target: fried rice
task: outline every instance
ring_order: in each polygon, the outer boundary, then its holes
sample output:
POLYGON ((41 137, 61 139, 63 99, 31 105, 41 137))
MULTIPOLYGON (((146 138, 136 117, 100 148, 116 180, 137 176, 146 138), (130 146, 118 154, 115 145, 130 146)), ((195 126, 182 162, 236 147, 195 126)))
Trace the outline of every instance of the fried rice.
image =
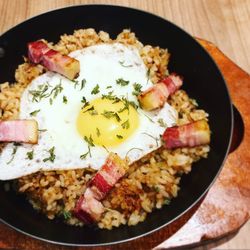
MULTIPOLYGON (((145 156, 135 163, 131 165, 127 174, 121 181, 117 183, 113 189, 102 202, 105 207, 105 211, 101 219, 98 224, 99 228, 109 229, 120 226, 122 224, 135 225, 146 219, 147 215, 155 209, 159 209, 170 203, 172 198, 176 197, 180 188, 180 179, 183 174, 188 174, 191 170, 192 164, 202 158, 206 158, 209 151, 209 145, 190 148, 180 148, 172 150, 161 148, 152 153, 145 156)), ((16 185, 19 193, 23 193, 34 208, 45 214, 50 220, 59 217, 69 224, 82 226, 84 224, 73 216, 71 212, 74 208, 75 204, 79 197, 84 191, 87 183, 97 171, 86 167, 85 169, 70 170, 64 171, 48 171, 38 172, 15 180, 16 185)), ((158 82, 167 72, 167 67, 170 55, 166 49, 142 44, 130 30, 123 30, 115 39, 111 39, 108 33, 101 31, 98 34, 93 28, 76 30, 72 35, 62 35, 60 41, 56 44, 47 43, 50 47, 64 54, 68 54, 73 51, 97 44, 118 42, 127 45, 135 46, 138 50, 144 62, 148 69, 149 76, 153 83, 158 82)), ((0 85, 0 120, 4 120, 17 119, 19 114, 20 100, 23 91, 33 79, 42 74, 45 70, 42 66, 30 64, 25 58, 25 62, 18 67, 15 74, 16 83, 10 83, 7 82, 0 85)), ((171 97, 168 103, 178 111, 178 118, 177 125, 182 125, 194 121, 204 119, 208 119, 208 114, 203 110, 198 108, 198 105, 194 99, 190 98, 184 90, 179 90, 171 97)))

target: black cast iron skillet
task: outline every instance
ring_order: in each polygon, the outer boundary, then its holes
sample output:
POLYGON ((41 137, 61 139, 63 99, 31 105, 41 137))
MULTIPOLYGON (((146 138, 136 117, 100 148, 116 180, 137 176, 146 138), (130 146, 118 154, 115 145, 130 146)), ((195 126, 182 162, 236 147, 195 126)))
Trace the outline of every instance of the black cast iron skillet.
POLYGON ((102 230, 85 227, 81 228, 69 226, 59 221, 51 221, 35 211, 22 196, 17 195, 13 192, 4 192, 4 182, 0 182, 0 195, 1 199, 0 214, 1 221, 9 225, 19 231, 34 237, 55 243, 70 245, 102 245, 123 242, 147 234, 163 227, 177 218, 194 205, 207 191, 220 171, 229 148, 232 129, 232 107, 228 91, 222 76, 214 62, 205 50, 188 34, 173 24, 157 16, 138 10, 123 7, 103 5, 86 5, 84 6, 76 6, 52 11, 32 18, 18 25, 2 35, 0 39, 1 54, 0 63, 0 82, 13 81, 15 70, 19 64, 23 62, 22 56, 27 54, 26 47, 28 42, 43 38, 49 41, 57 42, 60 35, 66 33, 70 34, 76 29, 93 27, 98 31, 103 30, 109 33, 113 38, 125 28, 129 28, 135 32, 140 41, 146 44, 168 48, 171 54, 169 69, 185 77, 183 89, 187 91, 190 96, 198 101, 199 105, 209 113, 209 121, 212 132, 211 151, 207 159, 203 159, 193 165, 192 173, 182 176, 180 191, 177 198, 172 201, 170 205, 151 213, 144 222, 132 227, 124 226, 111 230, 102 230))

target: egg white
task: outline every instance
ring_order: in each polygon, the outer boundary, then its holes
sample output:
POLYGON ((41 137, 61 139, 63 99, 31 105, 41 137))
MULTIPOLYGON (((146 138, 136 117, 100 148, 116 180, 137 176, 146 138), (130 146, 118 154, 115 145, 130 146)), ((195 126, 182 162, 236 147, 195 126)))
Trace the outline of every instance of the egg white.
POLYGON ((139 159, 150 152, 160 147, 160 135, 164 132, 165 128, 160 126, 158 120, 161 118, 168 127, 175 125, 177 118, 177 113, 167 102, 161 110, 152 112, 147 112, 138 108, 139 119, 140 123, 137 129, 127 140, 115 147, 104 148, 99 146, 91 147, 91 158, 89 154, 85 159, 80 159, 80 155, 84 154, 88 149, 88 145, 78 133, 76 125, 76 120, 82 106, 81 100, 83 96, 89 101, 98 98, 112 90, 114 95, 118 97, 125 97, 138 104, 137 98, 132 94, 133 90, 133 83, 140 83, 143 91, 153 85, 147 75, 147 69, 140 56, 137 49, 120 44, 119 43, 90 46, 84 49, 72 52, 70 55, 80 61, 80 73, 77 79, 78 85, 57 73, 48 72, 34 79, 31 83, 25 90, 21 98, 20 109, 20 119, 36 119, 39 125, 40 130, 46 129, 46 131, 40 131, 38 144, 34 145, 23 144, 17 147, 16 153, 12 156, 14 144, 10 143, 2 150, 0 161, 0 179, 4 180, 17 178, 41 170, 64 170, 89 167, 96 169, 100 168, 104 162, 108 154, 107 150, 117 153, 122 158, 128 156, 131 163, 139 159), (38 102, 32 101, 32 96, 30 91, 39 89, 39 85, 49 84, 49 91, 61 84, 63 90, 54 98, 52 97, 53 104, 50 103, 50 97, 43 98, 38 102), (54 162, 48 161, 44 162, 43 160, 50 156, 48 150, 53 147, 56 148, 54 152, 56 156, 54 162), (127 86, 119 86, 115 81, 120 78, 130 82, 127 86), (100 92, 94 96, 91 92, 98 83, 100 92), (33 160, 27 159, 27 152, 34 151, 33 160), (81 82, 84 78, 86 81, 85 86, 81 90, 81 82), (30 113, 36 110, 40 110, 33 118, 30 113), (67 97, 67 103, 63 103, 63 97, 67 97), (113 88, 106 88, 111 85, 113 88))

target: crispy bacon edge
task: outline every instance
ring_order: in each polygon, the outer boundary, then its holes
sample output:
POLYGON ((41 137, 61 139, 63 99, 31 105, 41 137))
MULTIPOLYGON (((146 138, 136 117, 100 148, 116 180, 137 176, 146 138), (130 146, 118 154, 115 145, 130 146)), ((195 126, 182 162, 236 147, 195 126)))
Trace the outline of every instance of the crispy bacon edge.
POLYGON ((183 83, 183 79, 175 73, 173 73, 168 76, 164 78, 159 82, 143 92, 137 97, 140 104, 142 108, 148 111, 155 110, 153 109, 161 108, 167 100, 169 96, 176 92, 182 85, 183 83))
POLYGON ((208 144, 210 143, 210 131, 208 123, 206 120, 199 120, 180 126, 176 126, 169 128, 167 128, 163 134, 162 138, 164 145, 165 148, 170 149, 178 148, 183 147, 193 147, 208 144))
POLYGON ((46 43, 40 40, 38 41, 28 43, 28 57, 31 62, 37 64, 39 63, 49 70, 52 71, 59 73, 72 80, 78 76, 80 71, 80 65, 79 61, 73 58, 66 55, 63 55, 59 52, 55 50, 49 48, 46 43))
POLYGON ((100 219, 102 214, 104 211, 104 207, 100 201, 103 200, 115 185, 125 174, 128 168, 127 160, 122 160, 119 156, 113 153, 110 153, 106 160, 104 164, 96 174, 92 178, 88 184, 86 189, 84 193, 79 199, 76 204, 75 208, 73 212, 75 216, 80 220, 87 224, 92 224, 100 219))
POLYGON ((36 144, 38 141, 38 125, 36 121, 34 120, 7 120, 5 121, 0 121, 0 141, 3 142, 18 142, 23 143, 36 144))

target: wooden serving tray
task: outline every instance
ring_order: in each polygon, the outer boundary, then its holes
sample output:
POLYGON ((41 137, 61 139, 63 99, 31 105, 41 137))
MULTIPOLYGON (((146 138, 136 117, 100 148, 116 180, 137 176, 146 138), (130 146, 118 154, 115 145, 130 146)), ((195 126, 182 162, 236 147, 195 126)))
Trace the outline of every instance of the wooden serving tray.
MULTIPOLYGON (((234 104, 239 113, 235 113, 235 125, 234 134, 231 151, 218 178, 203 200, 180 218, 176 221, 162 229, 152 234, 130 242, 107 247, 99 247, 95 249, 130 249, 164 249, 180 247, 186 248, 197 245, 200 245, 212 240, 214 241, 224 236, 236 231, 249 219, 250 215, 250 155, 249 151, 250 147, 250 117, 248 113, 250 108, 250 76, 236 65, 219 50, 216 46, 211 43, 201 39, 197 39, 203 47, 207 50, 217 63, 226 81, 234 104)), ((56 249, 65 250, 70 248, 39 241, 17 232, 4 224, 0 224, 0 249, 40 250, 51 250, 56 249)), ((82 247, 76 247, 70 249, 87 249, 82 247)))

